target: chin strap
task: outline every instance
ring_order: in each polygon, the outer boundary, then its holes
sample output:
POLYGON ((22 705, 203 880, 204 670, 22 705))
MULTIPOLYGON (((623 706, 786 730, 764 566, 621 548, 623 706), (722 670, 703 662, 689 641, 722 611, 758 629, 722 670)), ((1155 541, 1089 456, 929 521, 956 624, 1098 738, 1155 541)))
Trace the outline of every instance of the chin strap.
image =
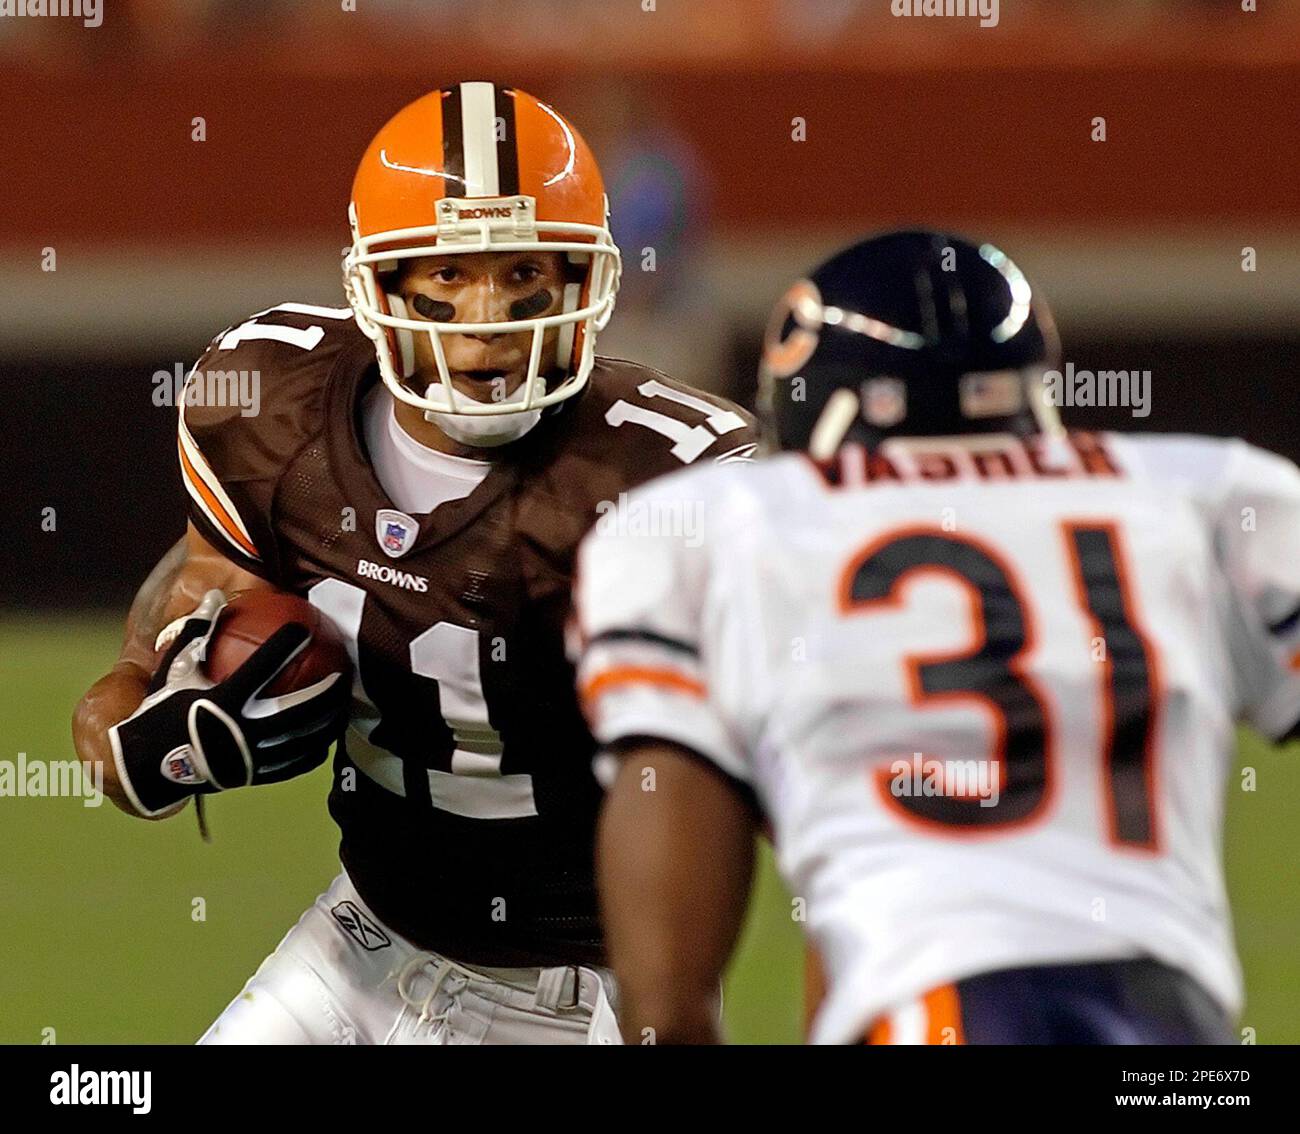
POLYGON ((504 415, 470 417, 463 415, 425 411, 424 418, 434 424, 455 441, 471 447, 492 448, 508 444, 522 437, 539 423, 543 410, 538 409, 529 412, 504 415))
POLYGON ((205 797, 201 795, 195 795, 195 811, 200 837, 205 844, 211 844, 213 840, 208 826, 205 809, 205 797))
MULTIPOLYGON (((518 440, 536 426, 541 419, 543 411, 539 408, 531 411, 492 415, 468 415, 426 409, 423 418, 437 426, 452 439, 462 444, 474 447, 493 448, 518 440)), ((522 404, 527 398, 527 386, 522 386, 505 400, 505 404, 516 402, 522 404)), ((434 383, 427 388, 424 397, 446 401, 442 389, 435 389, 438 384, 434 383)), ((539 397, 545 390, 545 379, 539 374, 533 381, 534 394, 539 397)))

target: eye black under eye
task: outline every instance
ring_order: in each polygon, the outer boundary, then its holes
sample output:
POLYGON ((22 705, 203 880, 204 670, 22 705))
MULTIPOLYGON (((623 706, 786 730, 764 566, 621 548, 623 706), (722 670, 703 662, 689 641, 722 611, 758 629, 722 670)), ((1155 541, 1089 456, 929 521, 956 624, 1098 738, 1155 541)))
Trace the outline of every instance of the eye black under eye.
POLYGON ((510 305, 510 319, 524 319, 531 318, 540 314, 551 306, 553 299, 551 292, 543 287, 533 294, 510 305))
POLYGON ((433 321, 446 322, 452 321, 455 316, 455 309, 452 304, 437 300, 423 294, 416 294, 411 301, 411 305, 416 312, 425 318, 433 321))

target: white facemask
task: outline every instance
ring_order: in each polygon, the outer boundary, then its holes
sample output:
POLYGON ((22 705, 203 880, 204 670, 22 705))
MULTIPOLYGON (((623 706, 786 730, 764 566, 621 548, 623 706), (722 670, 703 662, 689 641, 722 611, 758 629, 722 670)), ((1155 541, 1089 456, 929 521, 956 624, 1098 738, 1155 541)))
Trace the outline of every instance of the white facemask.
MULTIPOLYGON (((455 441, 468 446, 488 448, 501 446, 520 439, 541 420, 542 408, 529 411, 505 414, 475 416, 430 410, 424 412, 425 419, 434 424, 455 441)), ((424 398, 451 408, 449 400, 440 383, 434 382, 425 390, 424 398)), ((508 397, 502 400, 503 404, 522 403, 527 399, 528 385, 524 383, 508 397)), ((534 380, 538 397, 545 392, 545 380, 540 375, 534 380)))

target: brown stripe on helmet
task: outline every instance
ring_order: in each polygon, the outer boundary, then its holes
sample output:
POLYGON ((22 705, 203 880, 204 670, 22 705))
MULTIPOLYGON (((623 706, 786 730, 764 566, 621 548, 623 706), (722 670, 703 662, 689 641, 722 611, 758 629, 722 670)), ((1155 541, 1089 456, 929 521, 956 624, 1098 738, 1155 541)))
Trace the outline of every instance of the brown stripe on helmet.
POLYGON ((513 89, 496 87, 495 92, 495 115, 494 130, 499 130, 500 136, 496 138, 499 196, 513 196, 519 193, 519 167, 515 113, 515 93, 513 89))
POLYGON ((444 195, 450 197, 465 197, 465 168, 463 139, 461 88, 457 85, 446 89, 442 93, 442 167, 444 183, 444 195))

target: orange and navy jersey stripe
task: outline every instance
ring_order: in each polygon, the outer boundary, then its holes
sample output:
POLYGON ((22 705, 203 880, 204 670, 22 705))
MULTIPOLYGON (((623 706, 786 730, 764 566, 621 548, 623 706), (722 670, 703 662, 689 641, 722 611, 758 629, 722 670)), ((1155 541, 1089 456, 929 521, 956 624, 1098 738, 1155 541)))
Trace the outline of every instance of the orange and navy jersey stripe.
POLYGON ((630 687, 651 687, 701 700, 708 699, 707 684, 698 675, 698 648, 692 644, 645 629, 616 629, 606 630, 588 639, 575 618, 574 629, 585 650, 613 643, 636 650, 641 656, 628 657, 622 649, 615 657, 596 658, 584 666, 579 685, 580 703, 589 720, 600 697, 608 691, 630 687), (665 655, 671 656, 672 661, 664 661, 665 655))
POLYGON ((617 666, 598 672, 583 683, 580 693, 584 702, 591 704, 603 693, 612 688, 630 685, 650 685, 668 689, 702 699, 707 696, 707 687, 703 682, 671 668, 644 666, 617 666))

